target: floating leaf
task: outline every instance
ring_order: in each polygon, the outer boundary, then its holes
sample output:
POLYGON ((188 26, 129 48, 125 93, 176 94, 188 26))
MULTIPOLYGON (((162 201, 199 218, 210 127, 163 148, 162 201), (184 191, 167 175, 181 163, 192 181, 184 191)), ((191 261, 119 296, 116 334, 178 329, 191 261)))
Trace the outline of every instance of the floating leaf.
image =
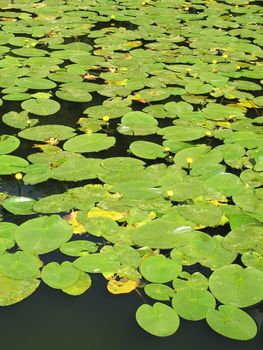
POLYGON ((214 296, 222 303, 228 304, 239 307, 246 307, 255 304, 259 302, 263 299, 263 272, 253 267, 243 268, 241 266, 234 264, 221 267, 213 272, 209 279, 209 287, 214 296))
POLYGON ((72 266, 72 263, 65 261, 60 266, 57 262, 52 262, 48 264, 42 269, 41 276, 42 280, 48 285, 53 288, 58 289, 63 289, 68 288, 75 284, 78 280, 80 276, 80 272, 72 266))
POLYGON ((154 335, 161 337, 169 336, 176 332, 179 326, 179 318, 177 314, 173 309, 166 305, 158 302, 152 306, 144 304, 137 309, 136 314, 136 319, 139 325, 146 331, 154 335))
POLYGON ((61 125, 40 125, 42 126, 37 126, 29 128, 24 130, 19 133, 19 136, 26 139, 36 141, 47 141, 51 138, 57 139, 60 140, 65 140, 74 136, 75 136, 75 131, 73 128, 61 125))
POLYGON ((156 255, 145 259, 142 263, 140 267, 140 272, 144 278, 151 282, 161 283, 165 283, 170 281, 177 277, 181 270, 181 266, 175 261, 165 257, 164 255, 156 255))
POLYGON ((13 214, 18 215, 28 215, 33 214, 35 213, 33 209, 33 207, 36 201, 31 198, 19 196, 13 196, 4 200, 2 204, 4 208, 13 214))
POLYGON ((73 265, 78 269, 85 272, 96 273, 113 273, 118 271, 120 267, 120 263, 116 254, 111 252, 105 252, 103 253, 96 253, 88 255, 83 256, 74 261, 73 265))
POLYGON ((114 137, 105 135, 106 134, 94 133, 95 134, 91 133, 92 134, 81 135, 71 138, 70 140, 66 141, 63 147, 66 151, 83 153, 92 152, 98 152, 102 150, 108 149, 114 145, 116 141, 114 137))
POLYGON ((14 174, 18 172, 23 171, 25 168, 29 163, 25 160, 22 158, 16 156, 4 155, 0 155, 0 165, 1 163, 0 175, 3 175, 14 174))
POLYGON ((167 155, 166 154, 163 147, 157 144, 151 142, 145 141, 134 141, 130 146, 130 151, 136 156, 141 157, 139 158, 150 159, 163 158, 167 155))
POLYGON ((49 99, 31 99, 24 101, 21 105, 21 107, 26 111, 36 115, 45 116, 54 114, 59 111, 60 107, 59 103, 53 100, 49 99))
POLYGON ((33 277, 39 277, 39 270, 42 265, 42 263, 39 258, 29 253, 21 251, 14 253, 6 253, 0 257, 0 272, 6 276, 15 279, 24 280, 33 277))
POLYGON ((20 143, 19 139, 14 136, 10 135, 1 135, 0 138, 0 154, 7 154, 12 152, 18 148, 20 144, 20 143))
POLYGON ((19 280, 7 277, 1 273, 0 274, 0 287, 1 291, 0 298, 0 305, 2 306, 6 306, 11 305, 17 303, 31 295, 37 288, 41 282, 37 279, 33 278, 19 280))
POLYGON ((169 301, 171 297, 173 297, 175 293, 175 291, 170 287, 164 284, 150 283, 145 286, 144 290, 147 295, 153 299, 163 301, 169 301))
POLYGON ((157 131, 157 127, 158 123, 154 117, 153 117, 149 114, 142 112, 129 112, 122 117, 120 127, 119 125, 117 129, 121 134, 128 135, 148 135, 153 134, 157 131))
POLYGON ((118 280, 112 279, 108 282, 107 287, 108 291, 112 294, 124 294, 129 293, 136 289, 137 285, 138 287, 138 282, 133 280, 122 279, 118 280))
POLYGON ((77 296, 82 294, 90 288, 92 282, 90 277, 88 274, 81 271, 79 279, 72 285, 70 287, 64 288, 61 290, 65 293, 73 296, 77 296))
POLYGON ((26 222, 19 226, 15 234, 16 240, 19 246, 24 250, 31 253, 36 254, 44 254, 52 251, 60 247, 64 243, 70 239, 72 235, 72 230, 70 226, 66 221, 62 219, 57 215, 53 215, 49 216, 44 216, 26 221, 26 222))
POLYGON ((206 318, 207 322, 211 328, 221 335, 234 339, 239 340, 248 340, 254 338, 257 332, 257 326, 254 320, 245 312, 233 306, 229 305, 220 305, 217 310, 212 310, 208 311, 206 318))
POLYGON ((208 311, 215 308, 216 303, 215 299, 211 293, 205 290, 200 290, 196 288, 184 288, 177 291, 172 300, 173 307, 178 314, 180 316, 185 319, 195 321, 200 320, 205 318, 208 311))

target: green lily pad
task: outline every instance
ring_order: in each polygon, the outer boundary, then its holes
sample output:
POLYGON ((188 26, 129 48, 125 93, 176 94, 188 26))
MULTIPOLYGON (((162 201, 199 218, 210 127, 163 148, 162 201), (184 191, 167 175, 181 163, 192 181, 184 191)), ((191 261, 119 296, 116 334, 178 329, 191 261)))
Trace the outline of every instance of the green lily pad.
POLYGON ((164 284, 152 283, 150 283, 145 286, 144 290, 147 295, 153 299, 163 301, 169 301, 170 299, 170 298, 174 296, 175 292, 172 288, 164 284))
POLYGON ((156 336, 162 337, 169 336, 175 333, 179 326, 179 318, 177 314, 174 309, 164 304, 157 302, 152 306, 144 304, 139 307, 136 312, 136 319, 139 325, 146 331, 156 336))
POLYGON ((151 142, 145 141, 134 141, 130 146, 130 151, 136 156, 141 157, 139 158, 150 159, 163 158, 167 155, 166 154, 163 147, 157 144, 151 142))
POLYGON ((65 243, 60 247, 60 251, 64 254, 68 255, 69 256, 81 256, 86 255, 89 253, 93 253, 97 252, 98 248, 95 242, 84 240, 76 240, 78 241, 73 241, 65 243))
POLYGON ((7 154, 12 152, 18 148, 20 144, 20 140, 16 137, 11 135, 1 135, 0 138, 0 154, 7 154))
POLYGON ((66 261, 61 264, 61 265, 55 262, 52 262, 48 264, 42 269, 41 276, 42 280, 48 285, 53 288, 57 289, 61 289, 68 288, 75 284, 78 280, 80 276, 80 272, 76 269, 73 267, 72 263, 66 261))
POLYGON ((2 306, 6 306, 11 305, 17 303, 31 295, 38 287, 40 283, 39 279, 32 278, 19 280, 7 277, 1 273, 0 274, 0 287, 1 291, 0 300, 0 305, 2 306))
POLYGON ((140 272, 144 278, 151 282, 161 283, 165 283, 170 281, 177 277, 180 272, 182 267, 178 263, 173 260, 167 258, 163 255, 157 255, 144 259, 140 267, 140 272))
POLYGON ((258 224, 248 223, 249 224, 244 224, 228 233, 224 238, 223 242, 223 246, 227 249, 233 252, 242 254, 249 251, 253 251, 256 253, 263 254, 263 234, 262 225, 258 224))
POLYGON ((234 306, 228 305, 220 305, 217 310, 209 310, 206 316, 206 320, 210 327, 218 333, 224 336, 232 339, 241 340, 248 340, 254 338, 257 332, 257 326, 254 320, 245 312, 239 309, 234 306))
POLYGON ((0 155, 0 162, 1 166, 0 171, 0 175, 5 175, 14 174, 18 172, 23 171, 25 168, 29 163, 24 159, 16 156, 4 155, 0 155))
POLYGON ((71 226, 57 215, 53 215, 49 216, 44 216, 26 221, 26 222, 19 226, 17 230, 15 235, 17 243, 24 251, 33 253, 34 254, 44 254, 52 251, 60 247, 64 243, 70 239, 72 235, 72 231, 71 226))
POLYGON ((213 294, 220 302, 238 307, 246 307, 255 304, 259 302, 263 299, 263 272, 253 267, 243 268, 241 266, 234 264, 228 265, 219 268, 213 272, 209 279, 209 288, 213 294))
POLYGON ((2 116, 2 120, 5 124, 15 128, 22 129, 24 129, 28 127, 29 125, 32 126, 36 125, 38 123, 38 119, 29 119, 28 114, 26 111, 24 111, 20 113, 14 112, 16 111, 12 111, 7 113, 2 116))
POLYGON ((214 190, 228 197, 241 193, 244 189, 244 186, 238 176, 235 175, 230 173, 220 173, 222 174, 217 174, 211 177, 204 182, 204 187, 208 190, 214 190))
POLYGON ((2 204, 5 209, 12 213, 16 215, 27 215, 34 214, 33 207, 36 201, 31 198, 19 196, 13 196, 4 200, 2 204))
POLYGON ((118 271, 120 267, 120 263, 118 257, 115 253, 111 252, 106 252, 102 253, 95 253, 83 256, 79 258, 74 261, 73 266, 78 269, 85 272, 96 273, 114 273, 118 271))
POLYGON ((54 114, 59 111, 60 108, 60 104, 56 101, 49 99, 31 99, 24 101, 21 105, 21 107, 26 111, 36 115, 45 116, 54 114))
POLYGON ((208 311, 215 308, 216 304, 215 299, 211 293, 207 291, 194 288, 184 288, 177 291, 172 300, 173 307, 178 314, 180 316, 185 319, 195 321, 200 320, 205 318, 208 311))
POLYGON ((10 240, 15 241, 15 232, 18 227, 16 224, 7 222, 0 222, 0 238, 2 238, 10 240))
POLYGON ((122 117, 121 122, 117 129, 119 133, 126 135, 148 135, 156 133, 158 124, 157 120, 152 116, 146 113, 142 112, 129 112, 122 117))
POLYGON ((52 138, 60 140, 66 140, 74 136, 75 136, 75 131, 73 128, 61 125, 40 125, 42 126, 37 126, 33 127, 23 130, 19 133, 19 136, 26 139, 36 141, 46 141, 52 138))
POLYGON ((221 220, 222 213, 219 207, 211 203, 207 203, 205 202, 203 203, 197 203, 193 205, 183 205, 178 208, 179 214, 183 216, 184 218, 197 224, 197 225, 208 226, 217 226, 220 222, 220 218, 221 220))
POLYGON ((86 153, 89 152, 98 152, 102 150, 108 149, 114 145, 116 141, 114 137, 99 133, 90 133, 92 134, 80 135, 76 136, 65 142, 64 147, 63 145, 64 150, 72 152, 86 153))
POLYGON ((42 265, 42 263, 39 258, 29 253, 21 251, 14 253, 6 253, 0 257, 0 273, 1 273, 10 278, 22 280, 27 279, 33 277, 39 277, 39 270, 42 265))
POLYGON ((92 282, 90 277, 88 274, 81 271, 80 272, 80 276, 78 280, 72 285, 70 287, 64 288, 61 290, 65 293, 73 296, 77 296, 82 294, 88 290, 91 286, 92 282))

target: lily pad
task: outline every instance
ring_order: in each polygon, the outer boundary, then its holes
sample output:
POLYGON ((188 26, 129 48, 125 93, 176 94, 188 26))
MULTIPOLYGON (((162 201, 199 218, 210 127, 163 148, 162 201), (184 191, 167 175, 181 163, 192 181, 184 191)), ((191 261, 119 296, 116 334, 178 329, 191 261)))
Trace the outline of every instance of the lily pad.
POLYGON ((208 311, 215 308, 216 303, 215 299, 211 293, 205 290, 201 290, 196 288, 184 288, 177 291, 172 300, 173 307, 178 314, 180 316, 185 319, 195 321, 200 320, 205 318, 208 311))
POLYGON ((2 204, 5 209, 12 213, 16 215, 27 215, 34 214, 33 207, 36 201, 31 198, 19 196, 13 196, 4 200, 2 204))
POLYGON ((64 150, 72 152, 86 153, 89 152, 98 152, 102 150, 108 149, 114 145, 116 141, 114 137, 99 133, 90 133, 92 134, 80 135, 76 136, 65 142, 64 147, 63 145, 64 150))
POLYGON ((20 140, 16 137, 11 135, 1 135, 0 138, 0 154, 7 154, 12 152, 18 148, 20 144, 20 140))
POLYGON ((41 276, 42 280, 48 285, 53 288, 57 289, 61 289, 68 288, 75 284, 78 280, 80 276, 80 272, 71 265, 73 264, 67 261, 66 261, 61 264, 61 265, 55 262, 52 262, 48 264, 42 269, 41 276))
POLYGON ((161 283, 165 283, 170 281, 177 277, 180 272, 182 267, 178 263, 173 260, 167 258, 163 255, 157 255, 144 259, 140 267, 140 272, 144 278, 151 282, 161 283))
POLYGON ((37 126, 29 128, 24 130, 19 133, 19 136, 26 139, 36 141, 47 141, 51 138, 53 138, 59 140, 66 140, 74 136, 75 136, 75 131, 73 128, 61 125, 40 125, 42 126, 37 126))
POLYGON ((0 175, 5 175, 14 174, 18 172, 23 171, 25 168, 29 163, 24 159, 16 156, 4 155, 0 155, 0 162, 1 166, 0 171, 0 175))
POLYGON ((213 294, 220 302, 238 307, 246 307, 257 303, 263 300, 263 272, 253 267, 243 268, 235 263, 231 265, 227 265, 215 270, 209 279, 209 288, 213 294))
POLYGON ((24 101, 21 105, 21 107, 26 111, 36 115, 45 116, 54 114, 59 111, 60 108, 60 104, 56 101, 49 99, 31 99, 24 101))
POLYGON ((42 265, 42 263, 39 258, 29 253, 21 251, 14 253, 6 253, 0 257, 0 272, 6 276, 10 278, 22 280, 31 278, 32 277, 39 277, 40 272, 39 270, 42 265))
POLYGON ((71 226, 57 215, 53 215, 49 216, 43 216, 35 219, 31 219, 20 225, 16 232, 15 236, 18 244, 24 251, 29 252, 35 254, 44 254, 52 251, 60 247, 64 243, 70 239, 72 235, 72 231, 71 226))
POLYGON ((0 274, 0 290, 1 288, 0 305, 2 306, 6 306, 11 305, 17 303, 31 295, 38 287, 40 283, 39 279, 32 278, 19 280, 7 277, 1 273, 0 274))
POLYGON ((163 158, 167 155, 166 154, 163 147, 157 144, 151 142, 145 141, 134 141, 130 146, 130 151, 136 156, 141 157, 139 158, 150 159, 163 158))
POLYGON ((144 304, 137 309, 136 314, 136 319, 139 325, 146 331, 156 336, 162 337, 169 336, 175 333, 179 326, 179 318, 175 310, 164 304, 157 302, 152 306, 144 304))
POLYGON ((241 340, 248 340, 254 338, 257 332, 257 326, 254 320, 245 312, 239 309, 234 306, 228 305, 220 305, 217 310, 211 310, 207 312, 206 320, 210 327, 218 333, 224 336, 232 339, 241 340))
POLYGON ((152 116, 146 113, 142 112, 129 112, 122 117, 120 127, 119 125, 117 129, 121 134, 128 135, 148 135, 156 133, 158 124, 157 120, 152 116))

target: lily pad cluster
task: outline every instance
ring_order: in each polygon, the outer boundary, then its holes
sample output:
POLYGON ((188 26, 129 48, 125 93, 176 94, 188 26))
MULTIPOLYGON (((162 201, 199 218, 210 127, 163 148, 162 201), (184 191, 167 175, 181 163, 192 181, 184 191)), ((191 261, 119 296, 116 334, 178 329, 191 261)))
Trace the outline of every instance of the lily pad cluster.
POLYGON ((93 274, 101 274, 106 281, 108 291, 113 294, 129 293, 135 290, 144 296, 145 303, 137 308, 136 320, 144 330, 156 336, 169 336, 177 331, 181 318, 192 321, 205 320, 213 330, 224 336, 239 340, 249 340, 257 334, 257 324, 246 309, 263 302, 263 128, 261 85, 263 80, 262 65, 262 9, 255 1, 191 1, 151 0, 141 1, 61 0, 56 2, 33 0, 0 0, 0 82, 2 107, 0 145, 0 219, 0 306, 12 305, 30 296, 42 283, 73 296, 83 294, 91 287, 93 274), (58 252, 66 259, 62 262, 46 261, 47 253, 58 252), (55 190, 51 193, 45 193, 46 186, 55 190))

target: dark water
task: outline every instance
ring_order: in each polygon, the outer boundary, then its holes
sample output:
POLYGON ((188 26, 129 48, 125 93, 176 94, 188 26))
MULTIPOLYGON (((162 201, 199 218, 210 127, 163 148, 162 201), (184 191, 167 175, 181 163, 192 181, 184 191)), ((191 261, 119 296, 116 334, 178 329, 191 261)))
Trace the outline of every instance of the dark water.
MULTIPOLYGON (((185 349, 190 350, 199 348, 210 350, 262 350, 263 338, 262 331, 253 340, 245 342, 230 340, 215 333, 206 325, 205 321, 189 322, 182 320, 178 331, 173 336, 166 338, 159 338, 152 336, 140 329, 135 320, 135 312, 141 301, 139 295, 134 292, 129 295, 121 295, 115 296, 108 293, 105 288, 105 283, 99 276, 93 279, 93 287, 83 295, 78 297, 72 297, 50 288, 42 284, 32 296, 16 305, 1 309, 0 321, 1 337, 1 350, 75 350, 88 349, 101 350, 105 349, 114 350, 127 349, 125 350, 140 349, 164 350, 185 349)), ((263 319, 263 309, 255 317, 263 319)))

